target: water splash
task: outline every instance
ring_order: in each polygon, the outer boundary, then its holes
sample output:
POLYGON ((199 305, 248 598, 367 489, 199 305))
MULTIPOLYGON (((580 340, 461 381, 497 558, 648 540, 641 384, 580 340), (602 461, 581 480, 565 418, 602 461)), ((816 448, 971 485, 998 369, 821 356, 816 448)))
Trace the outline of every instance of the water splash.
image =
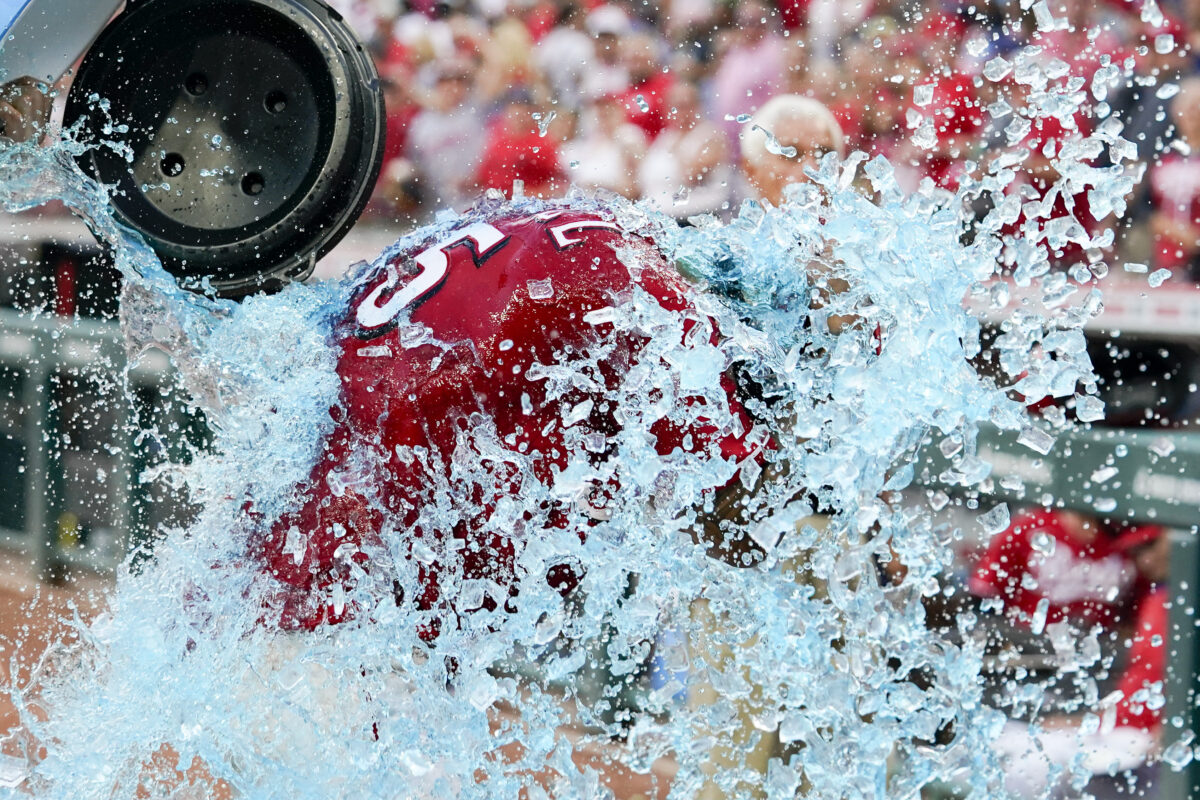
MULTIPOLYGON (((1100 304, 1094 290, 1075 307, 1060 299, 1064 276, 1048 268, 1048 247, 1103 245, 1047 206, 1015 232, 1019 151, 967 174, 956 195, 927 184, 910 197, 901 192, 885 159, 828 157, 779 209, 748 202, 729 225, 702 218, 690 229, 620 199, 568 201, 652 241, 696 283, 690 315, 668 310, 638 289, 578 322, 610 332, 586 352, 560 352, 523 379, 620 410, 621 433, 601 441, 570 424, 558 480, 536 480, 531 456, 512 449, 486 417, 462 434, 446 473, 430 486, 421 521, 445 529, 478 517, 517 540, 513 570, 523 580, 518 603, 503 606, 503 588, 467 576, 454 552, 414 547, 411 527, 390 520, 351 582, 330 589, 353 619, 308 633, 282 633, 262 619, 277 584, 254 564, 247 545, 257 527, 290 511, 333 429, 339 398, 336 332, 351 296, 392 257, 475 221, 555 209, 532 200, 489 200, 463 218, 447 214, 342 282, 297 287, 237 304, 207 300, 179 290, 143 245, 111 219, 102 193, 70 161, 77 147, 63 140, 50 148, 0 148, 0 201, 10 211, 60 199, 88 220, 126 278, 121 314, 132 358, 153 344, 168 350, 217 431, 213 452, 164 469, 189 487, 201 510, 189 529, 168 531, 149 562, 121 568, 105 614, 89 625, 73 620, 79 643, 60 647, 31 684, 14 687, 23 722, 6 747, 29 762, 28 787, 41 798, 195 797, 207 792, 161 766, 202 764, 205 773, 252 798, 596 796, 616 765, 665 782, 679 799, 717 787, 735 796, 910 797, 935 778, 957 780, 972 798, 1000 795, 1002 775, 990 745, 1005 720, 981 702, 982 641, 963 618, 958 645, 926 627, 924 605, 950 559, 948 532, 935 526, 929 509, 901 502, 921 443, 950 440, 951 475, 966 486, 984 481, 991 468, 975 455, 975 430, 985 421, 1036 439, 1020 404, 1006 393, 1014 380, 1025 397, 1089 395, 1095 380, 1077 334, 1100 304), (980 351, 980 318, 963 299, 993 296, 988 282, 1003 274, 1043 290, 1043 309, 1018 311, 998 344, 1006 386, 980 376, 970 362, 980 351), (429 613, 395 599, 435 559, 443 568, 443 590, 467 612, 429 641, 429 613), (756 453, 736 464, 721 457, 714 436, 660 454, 648 432, 660 419, 695 427, 702 406, 704 425, 743 437, 756 453), (550 512, 590 485, 619 485, 586 537, 554 535, 550 512), (636 367, 610 386, 578 384, 603 370, 623 334, 644 342, 636 367), (626 700, 655 640, 674 677, 631 704, 626 700), (563 562, 578 565, 579 585, 566 601, 538 575, 563 562), (718 385, 721 374, 734 375, 748 391, 749 430, 718 385), (461 488, 495 486, 499 476, 521 491, 483 509, 461 488), (967 200, 987 194, 995 208, 966 238, 967 200), (719 559, 706 555, 713 530, 739 548, 719 559), (905 569, 903 581, 882 581, 878 566, 896 559, 905 569), (714 497, 740 484, 730 508, 716 509, 714 497), (754 754, 774 754, 764 772, 754 754)), ((1087 164, 1094 142, 1078 138, 1058 150, 1059 189, 1067 198, 1088 187, 1117 211, 1127 184, 1087 164)), ((381 454, 364 447, 338 472, 345 485, 369 486, 381 454)), ((641 258, 633 244, 620 255, 635 274, 641 258)))

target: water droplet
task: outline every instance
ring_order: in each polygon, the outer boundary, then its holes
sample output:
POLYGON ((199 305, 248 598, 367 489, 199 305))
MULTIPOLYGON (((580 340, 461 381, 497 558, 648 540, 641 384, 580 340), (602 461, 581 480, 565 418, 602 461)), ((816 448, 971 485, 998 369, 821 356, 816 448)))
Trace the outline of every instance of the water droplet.
POLYGON ((1049 533, 1045 531, 1036 531, 1031 538, 1031 547, 1037 552, 1047 557, 1053 555, 1056 547, 1056 539, 1049 533))

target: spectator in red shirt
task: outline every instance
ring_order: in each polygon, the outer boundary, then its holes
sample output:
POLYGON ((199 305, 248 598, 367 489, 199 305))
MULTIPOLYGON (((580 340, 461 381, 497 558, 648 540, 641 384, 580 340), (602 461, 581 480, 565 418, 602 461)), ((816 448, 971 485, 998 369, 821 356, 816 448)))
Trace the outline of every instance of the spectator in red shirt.
POLYGON ((1173 270, 1182 277, 1200 278, 1200 155, 1195 150, 1200 147, 1200 77, 1192 77, 1182 82, 1180 93, 1173 99, 1171 114, 1176 126, 1176 132, 1193 150, 1186 155, 1176 152, 1167 152, 1160 162, 1151 167, 1149 178, 1152 211, 1150 221, 1154 239, 1154 267, 1173 270))
POLYGON ((1168 611, 1167 607, 1170 547, 1169 537, 1158 528, 1148 526, 1130 531, 1118 540, 1118 545, 1126 548, 1136 564, 1140 575, 1151 587, 1140 600, 1124 668, 1117 688, 1123 693, 1116 709, 1116 726, 1143 730, 1157 738, 1161 731, 1161 699, 1166 672, 1166 642, 1168 638, 1168 611))
POLYGON ((631 35, 622 42, 622 52, 630 80, 630 85, 623 96, 627 119, 642 129, 649 141, 653 141, 666 127, 668 114, 667 95, 673 83, 673 77, 668 73, 663 72, 653 39, 645 35, 631 35))
POLYGON ((938 80, 932 85, 933 94, 932 101, 924 108, 914 105, 915 110, 932 121, 936 144, 925 156, 922 171, 940 187, 952 190, 957 188, 964 159, 971 156, 983 130, 984 116, 982 105, 971 78, 963 75, 953 75, 938 80))
POLYGON ((401 64, 385 65, 381 79, 386 112, 386 125, 384 151, 384 163, 403 157, 406 151, 409 126, 421 109, 412 95, 411 89, 413 78, 411 71, 401 64))
POLYGON ((1140 579, 1154 588, 1142 596, 1124 667, 1118 683, 1120 698, 1115 705, 1102 703, 1099 708, 1080 713, 1048 717, 1035 726, 1010 720, 995 745, 1006 765, 1006 789, 1019 798, 1063 797, 1072 763, 1094 775, 1085 788, 1088 796, 1105 799, 1129 796, 1129 787, 1136 786, 1139 794, 1151 798, 1158 767, 1154 760, 1161 735, 1161 713, 1168 623, 1166 582, 1170 542, 1157 526, 1144 526, 1131 529, 1116 539, 1113 546, 1135 562, 1140 579), (1099 714, 1099 729, 1088 732, 1080 729, 1087 713, 1099 714), (1052 773, 1057 770, 1058 784, 1052 784, 1052 773))
POLYGON ((490 126, 476 181, 481 187, 499 189, 510 195, 514 180, 523 181, 525 194, 533 196, 551 196, 557 192, 563 178, 557 143, 554 137, 541 135, 533 118, 538 109, 528 92, 513 92, 496 121, 490 126))
POLYGON ((1137 575, 1134 564, 1116 545, 1116 539, 1104 534, 1098 522, 1078 512, 1062 510, 1038 510, 1017 516, 1006 530, 992 540, 969 581, 970 590, 979 597, 1000 599, 1009 620, 1017 625, 1037 629, 1066 619, 1088 627, 1097 625, 1110 629, 1120 622, 1137 575))

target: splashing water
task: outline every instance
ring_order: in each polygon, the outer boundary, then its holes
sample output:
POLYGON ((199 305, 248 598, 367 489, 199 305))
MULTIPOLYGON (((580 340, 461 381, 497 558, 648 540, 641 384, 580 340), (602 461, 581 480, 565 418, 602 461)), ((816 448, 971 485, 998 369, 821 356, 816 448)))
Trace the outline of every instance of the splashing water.
MULTIPOLYGON (((960 620, 961 645, 926 627, 923 604, 950 560, 949 532, 936 528, 928 508, 903 504, 898 493, 913 481, 915 452, 929 439, 953 439, 952 474, 965 486, 988 478, 973 441, 983 421, 1036 438, 1021 405, 969 363, 980 351, 980 320, 963 299, 990 296, 988 282, 1003 274, 1044 289, 1044 309, 1018 311, 999 342, 1001 366, 1027 398, 1095 389, 1079 329, 1100 306, 1094 289, 1075 307, 1060 299, 1065 276, 1048 269, 1048 248, 1100 246, 1068 215, 1030 215, 1017 233, 1020 194, 1007 193, 1023 155, 1003 155, 982 171, 969 164, 957 195, 927 185, 905 197, 885 160, 829 155, 779 209, 748 203, 729 225, 703 218, 691 229, 628 202, 573 196, 568 202, 651 241, 695 283, 689 312, 670 311, 637 287, 577 323, 609 332, 583 351, 545 353, 537 374, 513 379, 513 388, 544 380, 544 391, 618 409, 621 430, 598 442, 583 424, 593 406, 564 410, 561 468, 554 482, 536 479, 533 455, 511 447, 486 417, 462 432, 445 474, 427 488, 420 523, 445 530, 478 519, 516 541, 511 572, 523 577, 517 602, 501 606, 506 588, 468 577, 455 551, 419 552, 410 526, 388 517, 351 582, 330 590, 353 618, 309 632, 281 632, 262 618, 276 584, 256 566, 248 545, 258 525, 292 511, 336 424, 328 411, 341 403, 336 332, 351 299, 390 260, 475 221, 562 208, 532 200, 492 201, 416 232, 344 281, 297 287, 237 304, 207 300, 179 290, 144 247, 111 220, 103 192, 74 167, 77 144, 0 148, 0 201, 11 211, 59 199, 88 220, 126 278, 121 318, 132 359, 152 343, 166 348, 217 432, 213 452, 165 469, 187 486, 200 511, 188 529, 169 531, 146 564, 122 567, 105 613, 58 650, 31 682, 13 689, 24 723, 6 744, 30 764, 27 785, 39 798, 198 797, 208 790, 154 766, 165 751, 251 798, 597 796, 617 764, 636 775, 670 775, 670 796, 687 799, 715 786, 734 796, 911 797, 934 778, 958 781, 972 798, 1001 795, 1001 771, 990 746, 1005 718, 981 704, 982 641, 960 620), (428 637, 429 612, 397 600, 397 585, 413 597, 421 568, 439 562, 443 592, 467 612, 428 637), (722 458, 714 435, 661 454, 649 431, 663 419, 740 436, 755 452, 738 463, 722 458), (568 528, 581 525, 574 500, 595 485, 617 487, 584 536, 564 535, 550 510, 568 508, 568 528), (655 640, 672 676, 630 708, 624 699, 655 640), (588 379, 617 357, 621 337, 641 342, 637 362, 610 385, 588 379), (967 201, 988 193, 996 202, 969 240, 964 235, 967 201), (580 584, 566 599, 538 575, 571 563, 580 584), (721 375, 735 375, 747 392, 748 427, 721 388, 721 375), (495 503, 479 503, 475 491, 502 481, 521 488, 495 503), (876 566, 895 558, 907 569, 902 582, 881 582, 876 566), (705 555, 714 540, 741 544, 721 557, 705 555), (764 771, 752 759, 763 750, 775 754, 764 771)), ((1119 175, 1085 165, 1098 146, 1123 141, 1111 124, 1059 148, 1057 191, 1067 198, 1088 188, 1118 214, 1127 186, 1119 175)), ((361 490, 392 456, 364 447, 338 473, 361 490)), ((633 275, 645 268, 636 238, 618 254, 633 275)))

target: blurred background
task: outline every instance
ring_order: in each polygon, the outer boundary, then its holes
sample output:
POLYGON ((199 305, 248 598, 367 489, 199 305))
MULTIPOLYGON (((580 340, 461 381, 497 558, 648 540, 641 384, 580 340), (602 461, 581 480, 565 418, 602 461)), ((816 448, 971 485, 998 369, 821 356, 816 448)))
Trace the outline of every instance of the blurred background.
MULTIPOLYGON (((1191 435, 1200 418, 1200 162, 1188 141, 1200 142, 1200 0, 1057 0, 1022 11, 1017 3, 802 0, 666 0, 660 3, 547 0, 337 0, 333 3, 369 45, 381 73, 387 108, 387 149, 380 179, 363 220, 318 267, 318 278, 336 276, 447 207, 462 210, 486 190, 557 196, 572 186, 642 200, 683 223, 705 213, 726 220, 757 193, 747 177, 742 140, 750 116, 777 94, 806 95, 826 105, 840 124, 847 149, 887 156, 908 192, 927 182, 949 189, 1015 137, 997 103, 1018 104, 1031 87, 1017 80, 983 80, 985 65, 1036 43, 1047 68, 1070 69, 1124 127, 1138 154, 1128 173, 1138 181, 1111 245, 1090 267, 1103 292, 1103 310, 1084 327, 1106 409, 1086 430, 1062 438, 1053 454, 986 436, 979 454, 994 465, 994 479, 970 494, 945 476, 946 446, 928 458, 910 495, 938 510, 955 536, 956 558, 926 610, 954 638, 959 614, 984 614, 994 628, 990 681, 1015 722, 1049 718, 1081 726, 1079 670, 1094 675, 1112 714, 1096 723, 1115 749, 1133 752, 1114 732, 1141 729, 1152 743, 1130 768, 1143 795, 1184 796, 1185 789, 1159 790, 1159 757, 1188 763, 1192 753, 1169 749, 1193 723, 1196 656, 1190 611, 1200 572, 1193 541, 1200 516, 1200 448, 1191 435), (1061 625, 1070 623, 1074 643, 1094 634, 1099 657, 1064 672, 1061 625), (1014 678, 1039 688, 1038 700, 1022 706, 1000 697, 1014 678), (1002 500, 1009 515, 988 529, 973 518, 1002 500), (1035 36, 1039 6, 1065 22, 1035 36), (921 132, 923 114, 942 120, 929 137, 921 132)), ((165 355, 149 352, 127 374, 116 316, 121 281, 80 222, 58 208, 0 217, 0 629, 26 664, 41 650, 54 612, 93 599, 128 552, 150 547, 161 524, 187 520, 187 498, 154 474, 164 459, 184 460, 209 440, 204 420, 180 398, 165 355)), ((1038 197, 1037 175, 1065 139, 1090 133, 1092 120, 1079 115, 1073 128, 1031 130, 1030 198, 1038 197)), ((1033 414, 1054 420, 1078 413, 1046 399, 1025 398, 1033 414)), ((1014 282, 1010 306, 987 311, 993 340, 1022 295, 1014 282)), ((1055 254, 1054 268, 1065 273, 1084 258, 1069 249, 1055 254)), ((903 580, 903 565, 880 563, 880 580, 903 580)), ((1095 225, 1082 195, 1074 199, 1081 223, 1095 225)), ((653 657, 644 667, 643 684, 658 681, 653 657)), ((1014 784, 1017 793, 1033 797, 1040 788, 1014 784)))

